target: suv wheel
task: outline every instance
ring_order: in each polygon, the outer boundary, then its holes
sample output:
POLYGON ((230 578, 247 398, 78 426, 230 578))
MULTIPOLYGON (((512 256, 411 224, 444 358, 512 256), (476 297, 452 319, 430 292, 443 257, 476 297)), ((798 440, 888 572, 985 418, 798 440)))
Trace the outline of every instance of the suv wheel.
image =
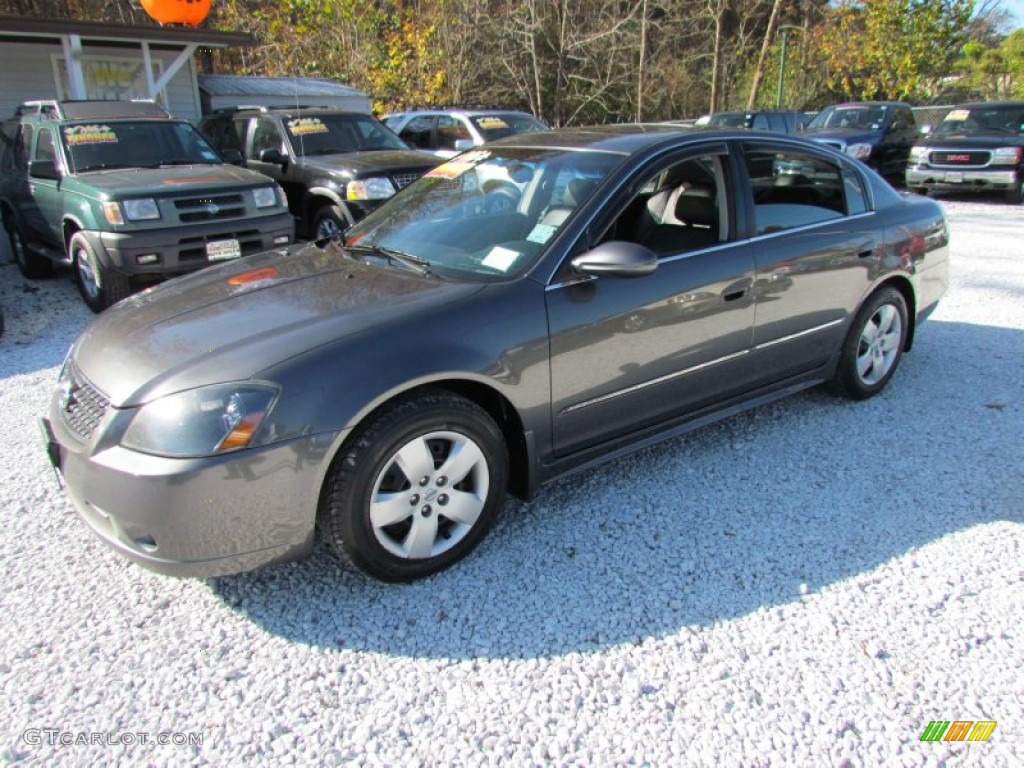
POLYGON ((327 239, 338 235, 349 227, 350 225, 343 209, 337 205, 325 205, 318 210, 313 221, 313 240, 320 240, 327 239))
POLYGON ((45 257, 31 250, 16 222, 11 218, 6 223, 7 230, 12 253, 19 269, 24 276, 32 279, 46 277, 53 273, 53 263, 45 257))
POLYGON ((1010 204, 1017 205, 1024 203, 1024 180, 1022 180, 1017 182, 1015 186, 1006 192, 1006 199, 1010 204))
POLYGON ((84 235, 80 232, 73 235, 67 247, 73 266, 75 280, 83 299, 92 311, 98 313, 132 293, 130 278, 120 273, 104 267, 84 235))

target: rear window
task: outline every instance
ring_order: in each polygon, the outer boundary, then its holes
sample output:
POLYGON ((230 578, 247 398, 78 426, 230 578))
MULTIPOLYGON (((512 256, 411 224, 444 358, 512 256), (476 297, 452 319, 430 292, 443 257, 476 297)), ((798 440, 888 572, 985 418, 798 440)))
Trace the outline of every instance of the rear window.
POLYGON ((511 135, 546 130, 547 126, 532 116, 524 113, 500 113, 487 115, 473 116, 470 119, 486 141, 491 141, 511 135))

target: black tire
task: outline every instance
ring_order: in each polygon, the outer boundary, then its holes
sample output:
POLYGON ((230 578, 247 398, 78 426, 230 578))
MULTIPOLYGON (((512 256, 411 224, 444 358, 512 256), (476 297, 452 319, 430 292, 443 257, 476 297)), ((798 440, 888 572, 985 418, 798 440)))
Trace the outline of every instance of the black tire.
POLYGON ((907 187, 908 191, 923 196, 928 196, 928 189, 925 187, 907 187))
POLYGON ((507 488, 508 456, 501 430, 483 409, 462 397, 440 390, 431 390, 397 401, 359 428, 337 456, 325 484, 318 512, 318 527, 330 546, 353 566, 371 576, 391 583, 416 580, 448 567, 469 554, 488 532, 502 505, 507 488), (461 522, 451 515, 457 510, 464 518, 461 522), (446 478, 445 472, 455 469, 455 475, 446 478))
POLYGON ((318 241, 328 239, 339 235, 349 228, 351 224, 346 216, 346 212, 339 205, 326 205, 318 209, 313 219, 311 232, 313 240, 318 241))
POLYGON ((130 277, 105 267, 96 255, 87 239, 80 231, 71 236, 68 246, 68 252, 71 259, 75 282, 84 301, 93 312, 98 313, 133 293, 130 277))
POLYGON ((21 229, 13 218, 5 222, 12 254, 19 269, 23 276, 30 279, 36 279, 51 276, 54 270, 54 263, 44 256, 31 250, 28 242, 25 238, 21 229))
POLYGON ((854 400, 862 400, 872 397, 883 389, 896 371, 906 345, 909 329, 907 305, 903 295, 893 287, 885 287, 873 294, 860 309, 845 339, 836 372, 828 387, 834 394, 854 400))
POLYGON ((1019 181, 1014 188, 1009 189, 1005 194, 1007 202, 1013 205, 1021 205, 1024 201, 1024 181, 1019 181))

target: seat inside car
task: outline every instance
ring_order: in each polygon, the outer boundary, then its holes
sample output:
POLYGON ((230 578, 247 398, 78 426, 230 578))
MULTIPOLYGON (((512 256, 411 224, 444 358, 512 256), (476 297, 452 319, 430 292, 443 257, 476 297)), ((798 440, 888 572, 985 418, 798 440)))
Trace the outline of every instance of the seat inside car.
POLYGON ((560 226, 583 200, 587 198, 598 184, 598 180, 581 177, 576 177, 568 182, 560 204, 549 207, 542 215, 539 224, 551 226, 560 226))
POLYGON ((702 185, 685 184, 670 191, 661 223, 650 228, 640 240, 641 244, 649 248, 659 255, 679 252, 711 245, 719 241, 719 217, 714 188, 702 185))

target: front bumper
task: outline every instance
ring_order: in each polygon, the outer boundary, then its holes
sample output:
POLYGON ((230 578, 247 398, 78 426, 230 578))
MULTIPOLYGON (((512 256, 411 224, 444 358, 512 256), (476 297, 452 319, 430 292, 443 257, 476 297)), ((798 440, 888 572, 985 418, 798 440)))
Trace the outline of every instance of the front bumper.
POLYGON ((205 267, 211 264, 207 254, 207 243, 237 239, 243 256, 294 243, 294 218, 286 211, 270 216, 160 229, 148 229, 130 232, 85 231, 85 236, 103 264, 127 275, 173 275, 205 267), (138 257, 156 254, 157 262, 139 265, 138 257))
POLYGON ((328 434, 302 437, 262 447, 202 459, 178 459, 145 455, 114 445, 105 446, 101 437, 108 415, 88 443, 80 443, 63 424, 56 397, 42 425, 49 457, 62 478, 72 502, 82 519, 108 546, 143 567, 166 575, 203 578, 240 572, 303 557, 312 550, 323 459, 334 435, 328 434))
POLYGON ((905 177, 905 183, 908 188, 922 188, 944 190, 977 191, 1004 191, 1013 189, 1018 182, 1017 173, 1013 168, 961 170, 928 168, 927 166, 908 166, 905 177))

